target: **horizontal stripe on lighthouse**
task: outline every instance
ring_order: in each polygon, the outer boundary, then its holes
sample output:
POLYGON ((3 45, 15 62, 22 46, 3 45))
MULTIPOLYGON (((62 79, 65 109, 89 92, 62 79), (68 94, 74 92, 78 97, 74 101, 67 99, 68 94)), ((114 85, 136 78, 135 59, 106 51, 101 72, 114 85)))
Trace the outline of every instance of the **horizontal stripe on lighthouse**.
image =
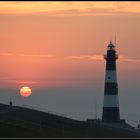
POLYGON ((106 66, 106 70, 116 70, 116 64, 115 60, 110 60, 112 61, 108 60, 107 59, 106 66))
POLYGON ((119 107, 118 95, 105 95, 104 98, 104 103, 103 107, 119 107))
POLYGON ((116 71, 112 70, 107 70, 106 73, 105 82, 108 83, 117 83, 116 71))
POLYGON ((105 83, 104 95, 117 95, 118 93, 118 87, 117 83, 105 83))

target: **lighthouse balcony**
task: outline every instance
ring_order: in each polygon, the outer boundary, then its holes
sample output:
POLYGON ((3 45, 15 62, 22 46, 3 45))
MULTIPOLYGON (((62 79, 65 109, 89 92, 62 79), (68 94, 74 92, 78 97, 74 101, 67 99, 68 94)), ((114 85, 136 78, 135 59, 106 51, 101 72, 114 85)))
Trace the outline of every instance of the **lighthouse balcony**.
POLYGON ((119 57, 117 53, 115 57, 117 60, 119 57))
POLYGON ((104 57, 105 61, 107 59, 107 55, 105 53, 104 57))
MULTIPOLYGON (((115 59, 118 59, 119 57, 117 53, 115 56, 115 59)), ((104 57, 105 60, 107 60, 107 54, 105 54, 104 57)))

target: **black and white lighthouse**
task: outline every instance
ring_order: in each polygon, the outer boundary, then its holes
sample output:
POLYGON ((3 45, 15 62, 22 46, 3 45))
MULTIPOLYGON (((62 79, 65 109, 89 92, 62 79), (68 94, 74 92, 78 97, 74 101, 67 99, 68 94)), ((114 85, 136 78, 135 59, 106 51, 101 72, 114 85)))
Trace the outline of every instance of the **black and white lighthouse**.
POLYGON ((107 53, 108 54, 104 55, 104 59, 106 60, 106 71, 105 80, 104 97, 103 109, 102 120, 104 122, 119 122, 120 120, 119 102, 118 95, 118 88, 117 81, 116 64, 116 60, 118 59, 118 55, 116 54, 115 45, 111 44, 113 43, 111 41, 110 44, 109 43, 107 53))

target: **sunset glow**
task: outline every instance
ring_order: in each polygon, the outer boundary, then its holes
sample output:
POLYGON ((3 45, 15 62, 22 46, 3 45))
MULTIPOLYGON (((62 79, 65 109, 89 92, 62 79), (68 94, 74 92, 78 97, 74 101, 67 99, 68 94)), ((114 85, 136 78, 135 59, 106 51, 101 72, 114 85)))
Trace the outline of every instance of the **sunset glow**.
POLYGON ((30 96, 32 92, 30 88, 28 87, 22 87, 20 90, 20 92, 21 96, 26 97, 30 96))

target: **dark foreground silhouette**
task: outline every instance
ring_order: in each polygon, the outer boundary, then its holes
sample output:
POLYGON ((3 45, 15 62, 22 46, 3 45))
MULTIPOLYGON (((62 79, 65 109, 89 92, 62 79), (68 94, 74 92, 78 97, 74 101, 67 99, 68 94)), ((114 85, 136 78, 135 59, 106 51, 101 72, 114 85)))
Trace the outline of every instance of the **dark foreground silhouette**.
POLYGON ((140 138, 140 133, 138 132, 133 131, 125 129, 115 128, 108 126, 102 124, 102 122, 98 122, 80 121, 74 120, 64 117, 56 115, 35 110, 21 107, 15 107, 17 106, 12 107, 8 105, 5 105, 1 104, 0 107, 0 138, 127 138, 131 137, 136 138, 140 138))

